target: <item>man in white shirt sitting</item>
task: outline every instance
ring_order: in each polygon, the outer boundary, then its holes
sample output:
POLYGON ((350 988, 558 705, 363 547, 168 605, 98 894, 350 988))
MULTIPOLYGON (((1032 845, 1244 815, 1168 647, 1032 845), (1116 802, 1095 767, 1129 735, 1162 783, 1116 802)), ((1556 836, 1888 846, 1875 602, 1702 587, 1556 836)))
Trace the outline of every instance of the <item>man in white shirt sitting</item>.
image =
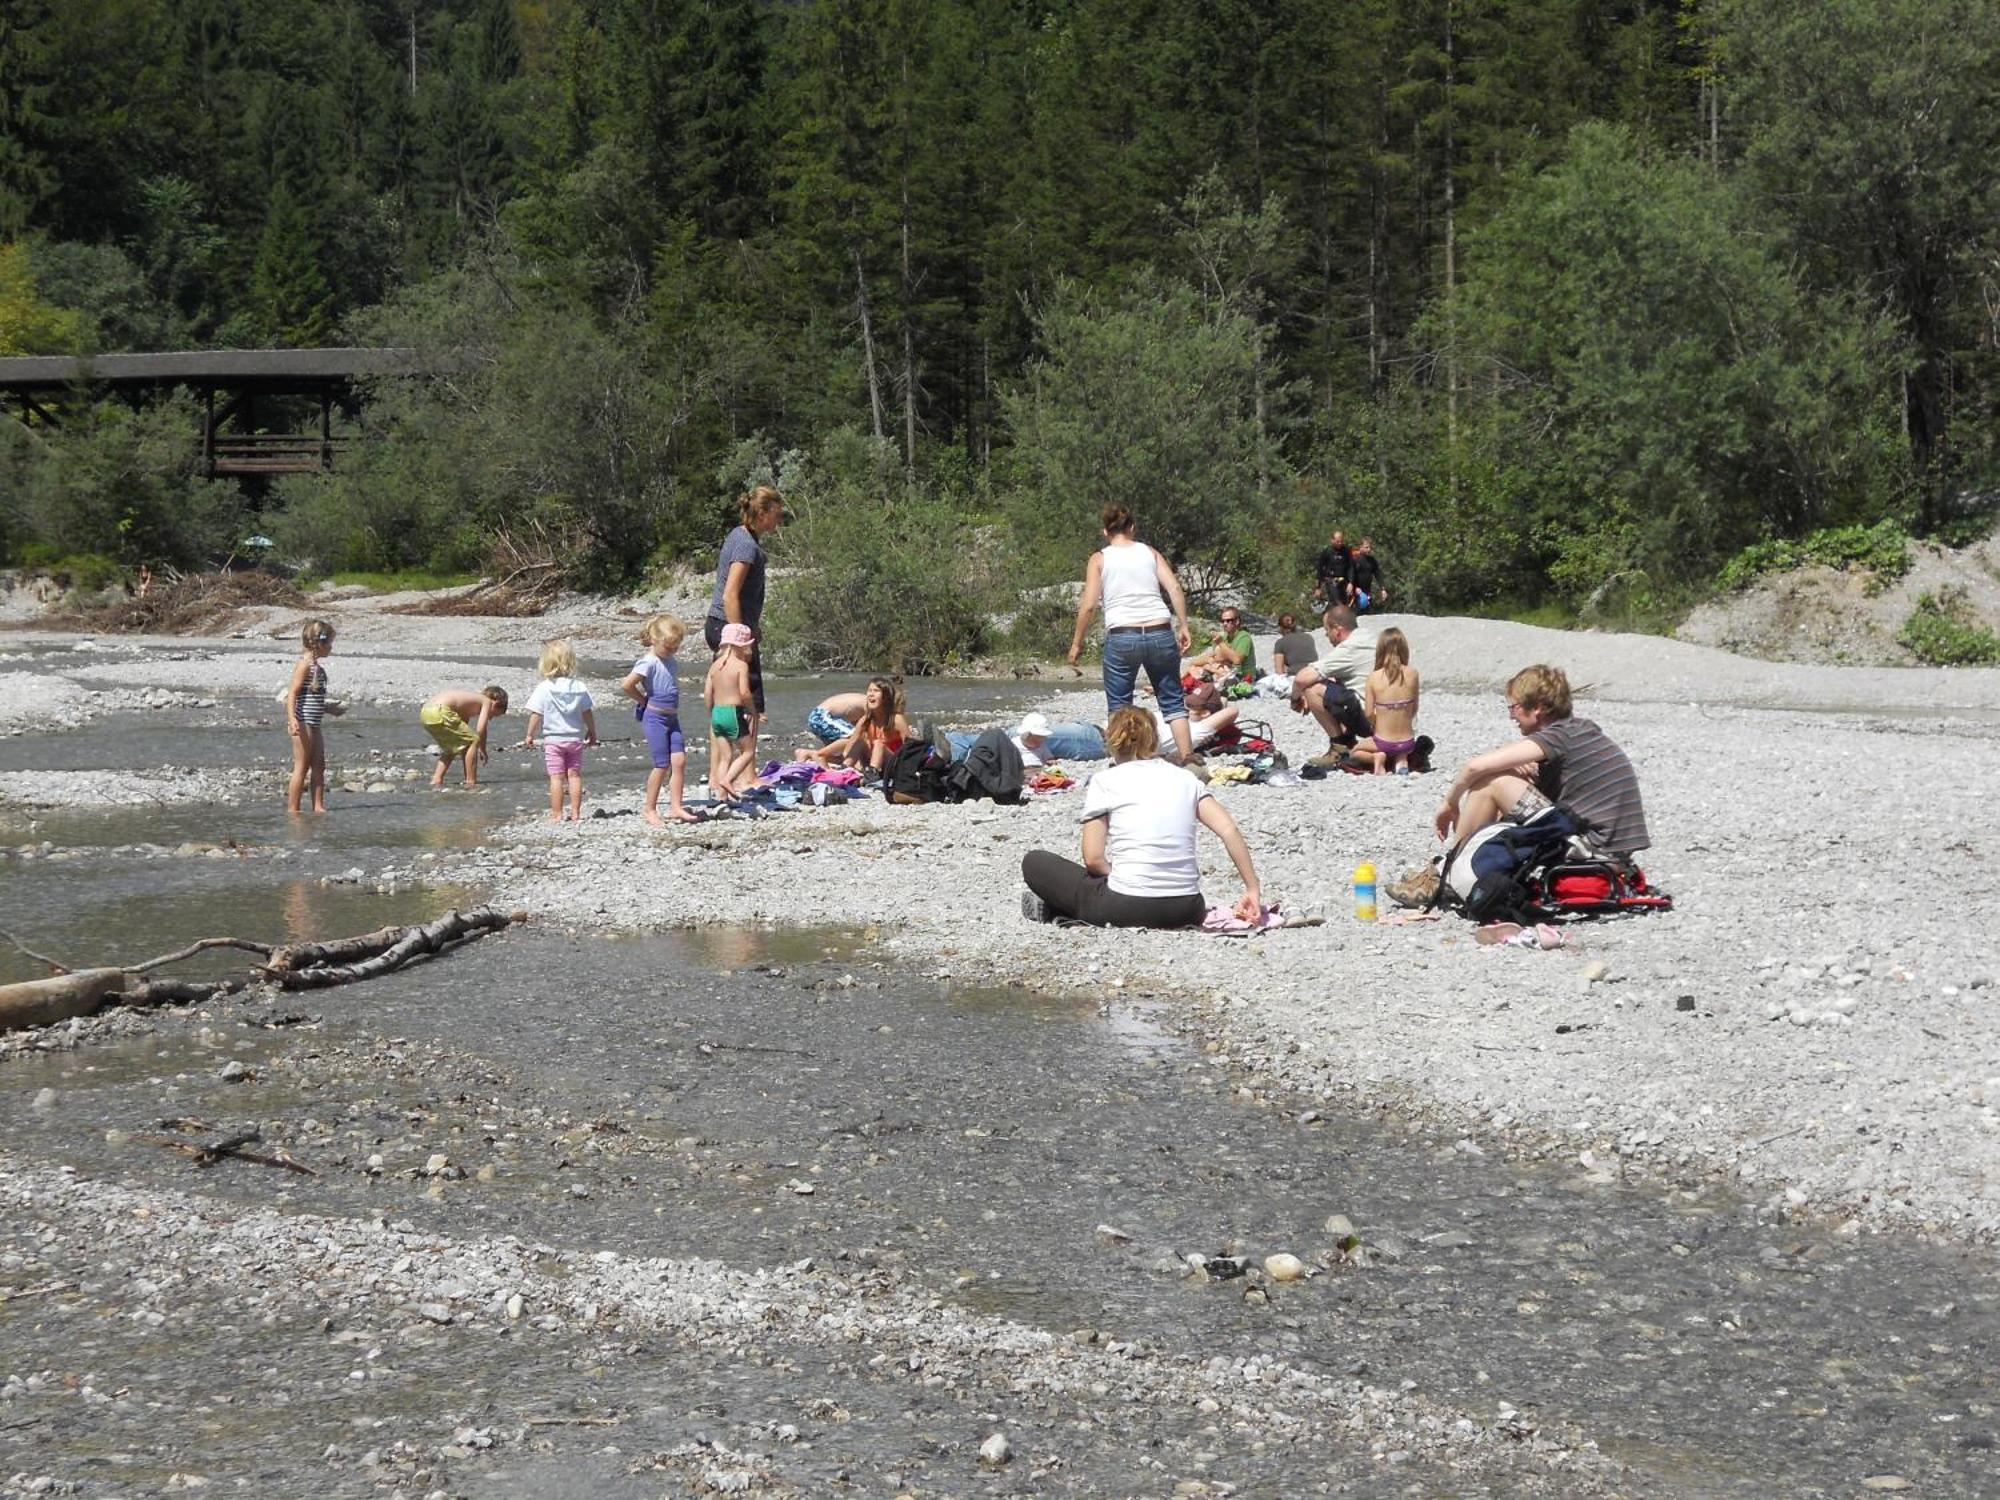
POLYGON ((1329 735, 1329 753, 1338 753, 1373 732, 1363 706, 1362 694, 1375 660, 1376 638, 1373 632, 1359 628, 1354 610, 1344 604, 1328 607, 1321 618, 1331 647, 1315 664, 1303 668, 1293 677, 1291 703, 1294 712, 1309 712, 1329 735))

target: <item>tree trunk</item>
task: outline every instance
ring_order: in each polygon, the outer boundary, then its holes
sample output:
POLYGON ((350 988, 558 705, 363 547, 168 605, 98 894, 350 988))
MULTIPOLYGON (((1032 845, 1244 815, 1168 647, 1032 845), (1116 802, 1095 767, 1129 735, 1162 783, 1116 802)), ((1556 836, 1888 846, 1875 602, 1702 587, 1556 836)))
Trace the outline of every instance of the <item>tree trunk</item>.
POLYGON ((95 1012, 128 980, 125 971, 115 968, 86 969, 52 978, 0 986, 0 1031, 46 1026, 95 1012))
POLYGON ((860 250, 857 245, 853 251, 857 282, 857 306, 863 337, 865 370, 870 403, 872 436, 879 441, 884 437, 883 409, 865 278, 860 250))
POLYGON ((1455 241, 1455 126, 1454 118, 1455 60, 1453 23, 1454 0, 1447 0, 1445 14, 1444 205, 1444 241, 1447 414, 1447 430, 1453 491, 1456 490, 1456 452, 1458 437, 1458 369, 1455 325, 1456 250, 1455 241))

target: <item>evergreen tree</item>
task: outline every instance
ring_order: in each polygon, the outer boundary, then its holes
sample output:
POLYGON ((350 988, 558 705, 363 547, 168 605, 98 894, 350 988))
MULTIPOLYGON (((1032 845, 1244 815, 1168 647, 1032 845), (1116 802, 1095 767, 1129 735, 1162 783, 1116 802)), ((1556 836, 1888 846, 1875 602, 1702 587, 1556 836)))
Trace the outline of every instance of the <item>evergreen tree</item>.
POLYGON ((251 273, 250 300, 262 334, 283 347, 305 348, 323 345, 331 332, 335 297, 320 264, 320 247, 312 231, 310 218, 281 179, 272 189, 264 231, 251 273))

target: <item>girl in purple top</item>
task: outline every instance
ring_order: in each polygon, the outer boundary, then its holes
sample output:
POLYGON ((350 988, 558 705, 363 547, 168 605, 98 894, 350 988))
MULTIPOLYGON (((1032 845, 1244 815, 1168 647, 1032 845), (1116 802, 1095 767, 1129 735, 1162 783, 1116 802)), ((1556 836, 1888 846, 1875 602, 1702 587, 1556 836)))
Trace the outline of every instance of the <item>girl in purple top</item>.
POLYGON ((685 633, 685 626, 675 615, 657 614, 648 619, 639 637, 649 650, 638 658, 620 689, 633 700, 651 754, 653 768, 648 779, 642 817, 652 826, 666 826, 656 806, 663 783, 669 784, 668 820, 690 823, 700 821, 683 806, 686 750, 678 715, 679 695, 676 654, 685 633))

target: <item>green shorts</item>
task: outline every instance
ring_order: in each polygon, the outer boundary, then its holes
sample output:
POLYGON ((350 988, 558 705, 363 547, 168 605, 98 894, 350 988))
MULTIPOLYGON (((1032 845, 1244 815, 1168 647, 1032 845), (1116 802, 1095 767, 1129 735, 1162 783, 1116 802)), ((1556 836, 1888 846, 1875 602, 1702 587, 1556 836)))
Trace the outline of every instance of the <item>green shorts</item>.
POLYGON ((420 714, 420 723, 445 753, 446 760, 456 758, 477 745, 477 736, 457 712, 446 706, 432 703, 424 705, 420 714))
POLYGON ((747 736, 749 727, 744 710, 740 706, 728 705, 717 705, 711 709, 711 731, 713 736, 732 740, 741 739, 747 736))

